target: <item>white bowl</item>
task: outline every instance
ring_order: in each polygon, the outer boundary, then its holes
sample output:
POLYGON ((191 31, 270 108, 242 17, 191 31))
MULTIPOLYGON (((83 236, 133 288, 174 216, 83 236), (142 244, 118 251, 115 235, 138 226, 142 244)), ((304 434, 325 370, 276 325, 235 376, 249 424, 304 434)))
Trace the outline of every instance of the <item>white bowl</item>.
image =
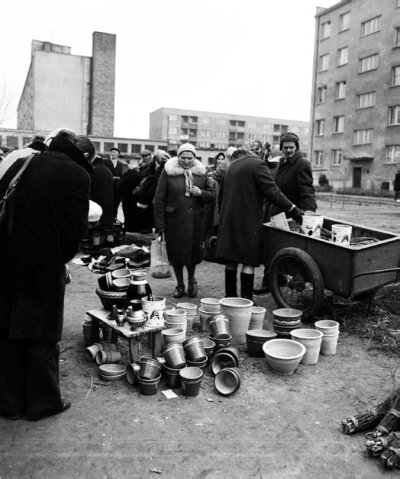
POLYGON ((263 344, 263 350, 268 364, 275 373, 283 375, 287 375, 291 374, 295 371, 307 350, 304 345, 296 341, 289 339, 273 339, 263 344))

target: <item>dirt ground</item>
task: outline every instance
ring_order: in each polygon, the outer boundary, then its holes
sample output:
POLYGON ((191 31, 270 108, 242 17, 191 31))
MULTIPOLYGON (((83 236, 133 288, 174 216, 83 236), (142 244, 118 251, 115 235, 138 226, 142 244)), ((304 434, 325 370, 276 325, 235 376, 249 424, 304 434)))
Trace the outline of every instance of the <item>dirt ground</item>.
MULTIPOLYGON (((62 394, 73 402, 71 409, 62 414, 37 422, 0 420, 0 478, 143 478, 159 476, 173 478, 372 478, 395 476, 398 472, 385 471, 377 459, 370 459, 366 453, 364 434, 345 436, 341 430, 341 420, 374 405, 390 393, 394 385, 399 382, 398 359, 385 352, 372 348, 370 342, 355 333, 341 332, 336 356, 321 356, 316 366, 299 366, 292 376, 278 376, 269 370, 263 359, 249 358, 244 344, 239 347, 243 377, 240 389, 230 397, 219 396, 215 389, 212 373, 207 369, 199 396, 187 399, 177 390, 178 397, 168 400, 160 392, 167 388, 162 380, 157 396, 144 396, 124 380, 107 383, 98 378, 97 366, 85 359, 81 324, 86 310, 101 307, 95 292, 98 277, 85 267, 71 265, 73 281, 68 287, 65 309, 65 320, 60 369, 62 394)), ((320 203, 320 212, 325 215, 400 233, 400 207, 354 205, 343 210, 340 204, 320 203)), ((224 297, 223 266, 203 262, 198 269, 199 295, 194 302, 198 305, 201 297, 224 297)), ((165 296, 171 302, 174 279, 149 279, 154 294, 165 296)), ((275 306, 269 294, 255 298, 258 305, 266 306, 268 311, 265 327, 271 327, 271 311, 275 306)), ((387 302, 383 292, 376 300, 380 309, 390 306, 396 299, 395 295, 387 302)), ((125 344, 120 343, 119 348, 123 353, 123 362, 127 361, 125 344)), ((259 279, 262 272, 260 267, 256 272, 259 279)), ((199 328, 195 323, 193 335, 199 328)))

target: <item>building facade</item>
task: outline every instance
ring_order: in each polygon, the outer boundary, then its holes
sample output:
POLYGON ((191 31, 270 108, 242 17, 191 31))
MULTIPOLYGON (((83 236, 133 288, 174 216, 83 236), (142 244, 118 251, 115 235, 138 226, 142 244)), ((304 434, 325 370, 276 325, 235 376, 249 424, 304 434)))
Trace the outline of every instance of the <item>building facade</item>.
POLYGON ((224 151, 230 146, 238 146, 253 140, 269 141, 272 145, 279 144, 279 138, 282 133, 289 131, 297 133, 301 140, 301 150, 307 154, 309 134, 309 122, 276 119, 210 112, 168 108, 161 108, 150 113, 150 129, 149 134, 150 138, 160 138, 168 142, 168 144, 177 146, 188 141, 195 146, 204 163, 211 164, 217 151, 224 151))
POLYGON ((114 133, 115 64, 116 44, 116 35, 99 32, 93 32, 92 57, 72 55, 70 47, 36 40, 32 40, 31 55, 31 61, 25 83, 17 109, 17 128, 21 130, 43 131, 50 131, 61 125, 82 134, 112 137, 114 133))
POLYGON ((321 174, 325 174, 333 188, 349 187, 367 189, 392 189, 395 173, 400 167, 400 0, 344 0, 328 8, 317 8, 314 54, 313 79, 309 145, 314 177, 316 181, 321 174))

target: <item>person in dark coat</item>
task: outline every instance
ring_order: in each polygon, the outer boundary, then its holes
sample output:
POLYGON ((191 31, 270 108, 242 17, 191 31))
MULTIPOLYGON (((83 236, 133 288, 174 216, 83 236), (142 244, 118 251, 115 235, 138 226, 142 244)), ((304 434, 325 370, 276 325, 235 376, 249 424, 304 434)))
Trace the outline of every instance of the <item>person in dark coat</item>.
POLYGON ((396 202, 400 202, 400 197, 399 199, 400 193, 400 170, 398 170, 395 176, 394 184, 395 198, 396 202))
POLYGON ((230 166, 226 171, 222 187, 222 194, 220 210, 220 218, 216 257, 226 264, 225 273, 225 290, 226 296, 237 296, 237 267, 240 262, 243 266, 240 277, 241 283, 241 297, 251 299, 254 285, 254 270, 262 261, 262 238, 263 204, 265 198, 290 214, 297 221, 302 222, 302 216, 300 211, 278 188, 271 177, 265 161, 258 156, 258 143, 243 146, 234 152, 230 166))
POLYGON ((154 200, 154 215, 156 231, 165 235, 168 257, 173 267, 177 282, 173 296, 180 299, 185 293, 185 288, 183 276, 183 268, 186 267, 188 275, 188 293, 190 297, 195 297, 199 291, 195 275, 196 266, 203 260, 203 244, 205 217, 205 205, 215 199, 215 193, 206 174, 206 169, 202 162, 196 159, 196 151, 194 146, 189 143, 184 143, 178 150, 178 156, 167 161, 159 179, 154 200))
MULTIPOLYGON (((311 165, 309 161, 305 159, 299 149, 299 138, 295 133, 288 132, 281 135, 280 140, 280 150, 284 153, 279 162, 275 176, 275 182, 281 191, 283 193, 306 214, 310 212, 315 212, 317 208, 317 204, 315 198, 315 191, 313 185, 313 179, 311 165)), ((269 291, 268 278, 268 273, 269 265, 265 265, 262 284, 254 289, 254 294, 261 294, 269 291)), ((265 221, 269 221, 271 217, 282 212, 282 209, 275 205, 267 202, 266 207, 265 221)))
POLYGON ((113 184, 114 206, 114 218, 117 218, 119 203, 120 205, 121 199, 117 194, 118 186, 121 177, 128 171, 129 167, 126 162, 119 160, 120 151, 118 147, 113 147, 110 151, 110 155, 111 157, 104 160, 105 166, 111 171, 113 178, 113 184))
MULTIPOLYGON (((0 230, 0 261, 3 273, 0 277, 0 414, 11 419, 17 419, 24 415, 30 420, 35 420, 64 411, 71 404, 61 398, 59 383, 59 342, 62 334, 65 285, 65 266, 75 255, 87 226, 90 191, 90 180, 91 166, 77 146, 75 134, 67 130, 59 130, 48 139, 49 150, 35 155, 21 177, 12 200, 12 210, 13 226, 11 232, 0 230)), ((10 182, 25 160, 18 159, 6 172, 0 181, 0 199, 10 182)))

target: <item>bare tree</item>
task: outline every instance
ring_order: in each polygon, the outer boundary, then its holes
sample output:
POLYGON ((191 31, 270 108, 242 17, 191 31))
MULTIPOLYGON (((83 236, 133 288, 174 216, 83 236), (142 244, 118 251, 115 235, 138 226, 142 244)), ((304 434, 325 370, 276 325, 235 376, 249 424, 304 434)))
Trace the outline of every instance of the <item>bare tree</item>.
POLYGON ((5 119, 8 112, 13 99, 11 94, 7 88, 4 84, 0 89, 0 126, 2 125, 5 119))

